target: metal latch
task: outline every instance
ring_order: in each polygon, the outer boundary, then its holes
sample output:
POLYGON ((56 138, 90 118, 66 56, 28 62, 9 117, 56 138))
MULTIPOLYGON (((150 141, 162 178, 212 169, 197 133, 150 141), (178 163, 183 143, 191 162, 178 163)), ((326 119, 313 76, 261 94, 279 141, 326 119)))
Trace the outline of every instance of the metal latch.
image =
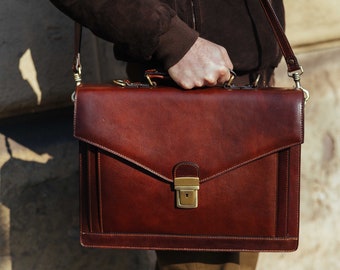
POLYGON ((176 191, 176 204, 178 208, 197 208, 198 206, 198 198, 199 182, 199 178, 197 177, 176 177, 174 180, 174 188, 176 191))

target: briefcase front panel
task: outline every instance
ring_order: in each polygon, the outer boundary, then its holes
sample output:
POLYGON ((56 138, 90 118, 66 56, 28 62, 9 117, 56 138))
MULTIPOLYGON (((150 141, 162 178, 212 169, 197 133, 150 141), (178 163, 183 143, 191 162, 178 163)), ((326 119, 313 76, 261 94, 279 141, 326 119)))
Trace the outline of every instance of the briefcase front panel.
POLYGON ((174 88, 140 89, 126 89, 109 86, 83 85, 78 88, 75 112, 75 136, 80 140, 81 188, 81 237, 83 245, 99 247, 182 250, 269 250, 296 250, 298 241, 299 203, 300 147, 303 140, 303 95, 301 91, 277 89, 251 90, 227 90, 218 88, 188 91, 182 91, 174 88), (185 201, 188 194, 195 197, 198 205, 188 208, 179 208, 174 183, 174 167, 185 162, 199 166, 199 189, 183 195, 185 201))

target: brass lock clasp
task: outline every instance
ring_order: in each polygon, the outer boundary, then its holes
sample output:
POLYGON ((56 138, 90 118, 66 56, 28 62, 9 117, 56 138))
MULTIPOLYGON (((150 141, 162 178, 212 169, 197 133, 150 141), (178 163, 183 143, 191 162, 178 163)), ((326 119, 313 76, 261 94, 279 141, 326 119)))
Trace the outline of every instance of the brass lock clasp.
POLYGON ((184 208, 189 209, 198 207, 198 190, 200 189, 199 168, 197 164, 190 162, 181 162, 175 166, 174 171, 174 189, 176 193, 176 206, 179 208, 184 208))
POLYGON ((179 208, 197 208, 198 206, 198 198, 199 182, 199 178, 197 177, 178 177, 174 179, 174 187, 176 191, 176 206, 179 208))

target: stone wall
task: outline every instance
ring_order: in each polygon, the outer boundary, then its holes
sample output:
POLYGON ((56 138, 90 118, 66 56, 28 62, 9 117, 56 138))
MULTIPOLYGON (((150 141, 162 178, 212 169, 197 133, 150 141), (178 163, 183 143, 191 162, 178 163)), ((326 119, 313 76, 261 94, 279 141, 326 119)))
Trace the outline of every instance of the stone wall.
MULTIPOLYGON (((259 260, 257 269, 307 269, 340 269, 340 263, 337 256, 340 245, 340 229, 338 225, 340 214, 340 156, 340 88, 338 82, 340 71, 340 18, 338 14, 340 10, 340 2, 336 0, 327 0, 321 4, 319 0, 303 1, 286 0, 287 28, 287 34, 297 53, 305 72, 302 78, 303 86, 309 90, 311 97, 305 109, 305 142, 302 150, 301 209, 300 246, 297 252, 284 254, 261 254, 259 260)), ((287 85, 291 83, 286 74, 284 65, 281 65, 277 73, 277 83, 287 85)))
MULTIPOLYGON (((2 0, 0 4, 0 83, 1 87, 0 104, 0 270, 26 270, 103 269, 151 270, 155 259, 154 252, 115 250, 99 250, 82 248, 79 243, 78 212, 78 143, 73 139, 72 116, 72 103, 70 98, 74 88, 73 76, 71 70, 73 55, 73 23, 47 1, 2 0)), ((117 71, 124 68, 118 68, 113 72, 112 67, 125 64, 118 62, 112 63, 112 46, 95 38, 89 31, 84 31, 82 54, 85 81, 105 81, 109 78, 122 77, 117 71)))
MULTIPOLYGON (((0 4, 0 71, 0 82, 2 93, 0 97, 0 118, 64 107, 72 106, 70 96, 74 88, 73 77, 71 69, 73 57, 73 22, 60 12, 48 1, 2 0, 0 4)), ((120 75, 113 72, 113 63, 112 46, 96 38, 88 31, 84 31, 84 35, 82 50, 84 57, 81 61, 85 67, 83 76, 89 81, 103 81, 110 77, 120 75)), ((123 65, 117 61, 116 65, 123 65)))
MULTIPOLYGON (((305 142, 302 149, 301 205, 300 247, 297 252, 284 254, 261 254, 259 260, 258 269, 340 269, 340 264, 337 256, 340 245, 339 235, 340 231, 338 224, 340 213, 340 204, 338 199, 340 195, 340 142, 339 138, 340 126, 340 90, 337 82, 340 71, 340 47, 300 53, 298 57, 305 70, 302 80, 303 86, 309 90, 311 97, 306 106, 305 113, 305 142)), ((281 75, 278 80, 288 83, 283 65, 280 69, 281 75)))
MULTIPOLYGON (((111 250, 97 250, 80 248, 78 236, 78 226, 77 143, 72 136, 72 104, 69 99, 73 88, 72 75, 70 71, 72 56, 73 23, 60 13, 47 1, 3 0, 0 4, 0 81, 2 92, 0 98, 0 173, 0 270, 52 269, 135 269, 144 270, 153 269, 154 252, 111 250)), ((302 80, 303 86, 310 91, 311 98, 306 107, 305 132, 302 161, 301 214, 301 238, 299 250, 293 253, 260 253, 257 269, 297 269, 340 269, 337 255, 340 245, 338 219, 340 215, 340 169, 339 136, 340 94, 337 77, 340 72, 340 4, 338 0, 327 0, 321 3, 317 0, 285 0, 287 19, 287 34, 305 71, 302 80)), ((102 81, 108 78, 124 76, 113 72, 112 67, 123 63, 111 64, 112 47, 85 31, 83 55, 85 78, 90 81, 102 81)), ((285 66, 281 64, 277 72, 277 84, 290 86, 294 83, 286 75, 285 66)))

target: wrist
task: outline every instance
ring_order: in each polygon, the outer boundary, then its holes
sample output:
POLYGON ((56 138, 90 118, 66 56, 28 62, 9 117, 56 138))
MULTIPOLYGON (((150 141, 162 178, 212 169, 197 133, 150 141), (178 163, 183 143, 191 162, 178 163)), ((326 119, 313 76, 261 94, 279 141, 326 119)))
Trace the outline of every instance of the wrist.
POLYGON ((156 56, 163 64, 166 70, 170 67, 177 63, 189 50, 195 42, 200 34, 191 28, 176 16, 172 18, 170 26, 168 31, 164 34, 160 36, 160 40, 158 48, 156 52, 156 56))

